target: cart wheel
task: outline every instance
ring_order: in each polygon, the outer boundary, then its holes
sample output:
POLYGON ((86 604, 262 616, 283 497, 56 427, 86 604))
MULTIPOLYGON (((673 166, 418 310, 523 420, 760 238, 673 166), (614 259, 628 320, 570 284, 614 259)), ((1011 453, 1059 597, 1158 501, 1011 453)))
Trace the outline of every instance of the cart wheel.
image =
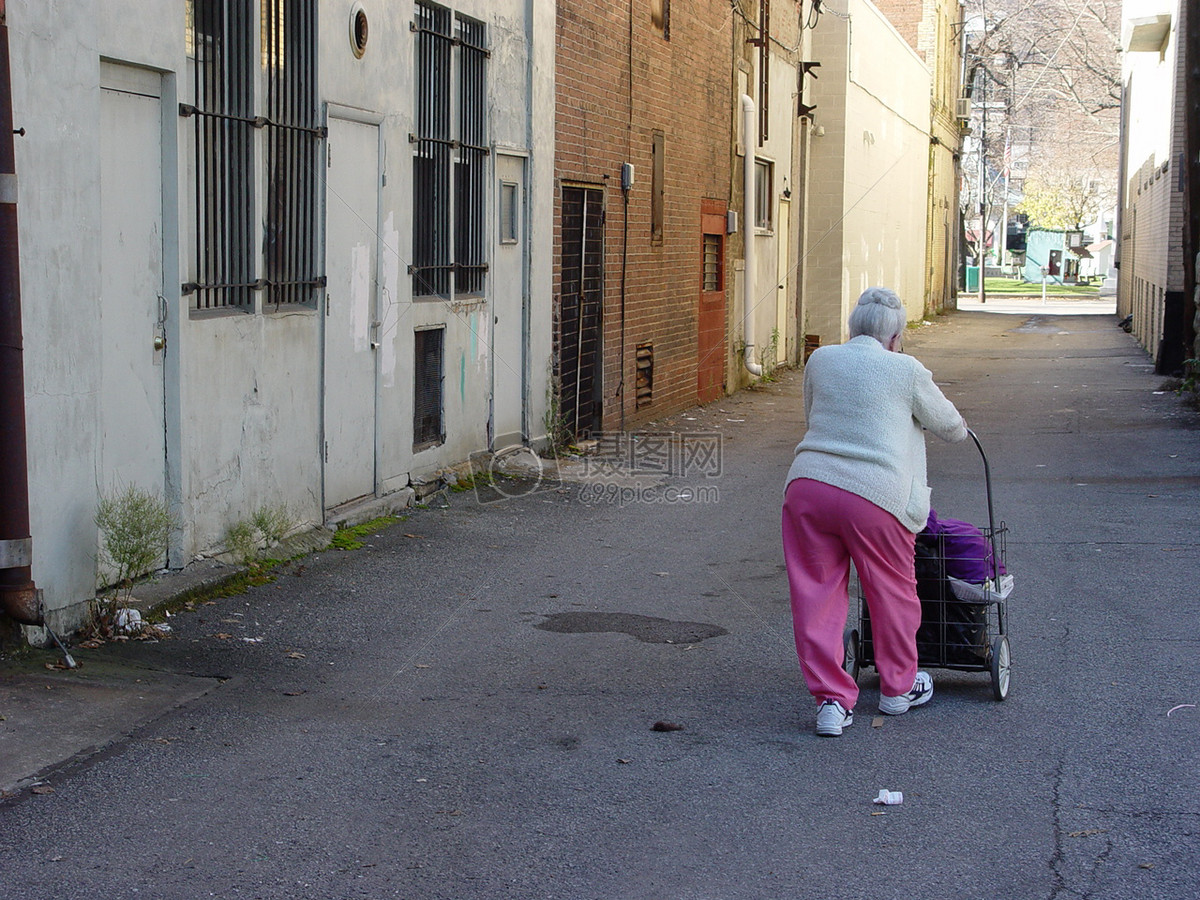
POLYGON ((859 638, 857 629, 847 629, 844 633, 844 660, 843 667, 856 683, 860 673, 859 646, 859 638))
POLYGON ((991 651, 991 677, 994 700, 1003 701, 1008 694, 1010 683, 1011 659, 1009 643, 1006 636, 999 636, 993 641, 991 651))

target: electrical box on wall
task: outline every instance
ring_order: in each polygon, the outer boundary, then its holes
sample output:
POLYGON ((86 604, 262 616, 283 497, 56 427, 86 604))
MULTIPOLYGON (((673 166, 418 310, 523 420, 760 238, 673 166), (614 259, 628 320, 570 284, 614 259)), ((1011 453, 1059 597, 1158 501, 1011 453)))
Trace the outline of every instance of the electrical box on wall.
POLYGON ((633 164, 629 163, 623 163, 621 170, 621 189, 627 191, 631 189, 634 184, 635 176, 635 172, 633 164))
POLYGON ((736 210, 728 210, 726 213, 726 234, 735 234, 738 230, 738 214, 736 210))

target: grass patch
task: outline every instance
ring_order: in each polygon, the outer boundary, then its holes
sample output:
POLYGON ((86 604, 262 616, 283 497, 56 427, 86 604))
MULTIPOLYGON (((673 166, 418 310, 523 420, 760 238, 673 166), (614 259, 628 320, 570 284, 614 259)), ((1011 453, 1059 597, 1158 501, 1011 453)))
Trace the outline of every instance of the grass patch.
MULTIPOLYGON (((1033 283, 998 277, 989 277, 984 280, 985 293, 1038 296, 1042 294, 1042 285, 1039 281, 1033 283)), ((1100 285, 1064 285, 1047 281, 1046 288, 1046 296, 1074 296, 1093 297, 1098 295, 1100 285)), ((965 292, 969 295, 975 292, 965 292)))
POLYGON ((352 527, 341 529, 335 533, 330 545, 333 549, 342 550, 353 550, 361 548, 364 544, 362 538, 384 529, 402 521, 404 517, 392 516, 383 516, 352 527))

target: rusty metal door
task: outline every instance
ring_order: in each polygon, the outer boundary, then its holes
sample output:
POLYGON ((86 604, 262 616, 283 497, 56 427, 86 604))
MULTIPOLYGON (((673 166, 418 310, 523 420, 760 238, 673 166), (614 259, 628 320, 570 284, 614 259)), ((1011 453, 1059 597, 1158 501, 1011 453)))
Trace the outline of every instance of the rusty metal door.
POLYGON ((697 325, 697 394, 699 403, 709 402, 723 395, 726 358, 725 337, 726 332, 725 255, 725 214, 723 208, 706 202, 702 208, 701 224, 702 228, 701 259, 697 325))

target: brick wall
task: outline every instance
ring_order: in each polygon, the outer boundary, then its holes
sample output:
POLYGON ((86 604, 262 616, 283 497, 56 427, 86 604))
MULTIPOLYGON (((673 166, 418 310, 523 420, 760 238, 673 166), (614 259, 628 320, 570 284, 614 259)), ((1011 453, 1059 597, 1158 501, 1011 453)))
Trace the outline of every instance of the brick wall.
POLYGON ((732 64, 728 5, 695 0, 672 0, 668 40, 650 17, 653 4, 633 3, 628 1, 559 0, 557 25, 556 170, 554 285, 556 308, 561 284, 561 185, 588 184, 604 190, 605 207, 602 395, 604 430, 616 430, 623 419, 627 428, 697 402, 697 338, 701 259, 701 204, 704 199, 727 203, 730 189, 730 76, 732 64), (655 131, 662 131, 664 148, 663 227, 661 241, 651 237, 652 138, 655 131), (654 343, 654 393, 650 406, 635 410, 635 347, 654 343), (619 181, 623 162, 635 165, 636 182, 628 197, 628 219, 619 181))

